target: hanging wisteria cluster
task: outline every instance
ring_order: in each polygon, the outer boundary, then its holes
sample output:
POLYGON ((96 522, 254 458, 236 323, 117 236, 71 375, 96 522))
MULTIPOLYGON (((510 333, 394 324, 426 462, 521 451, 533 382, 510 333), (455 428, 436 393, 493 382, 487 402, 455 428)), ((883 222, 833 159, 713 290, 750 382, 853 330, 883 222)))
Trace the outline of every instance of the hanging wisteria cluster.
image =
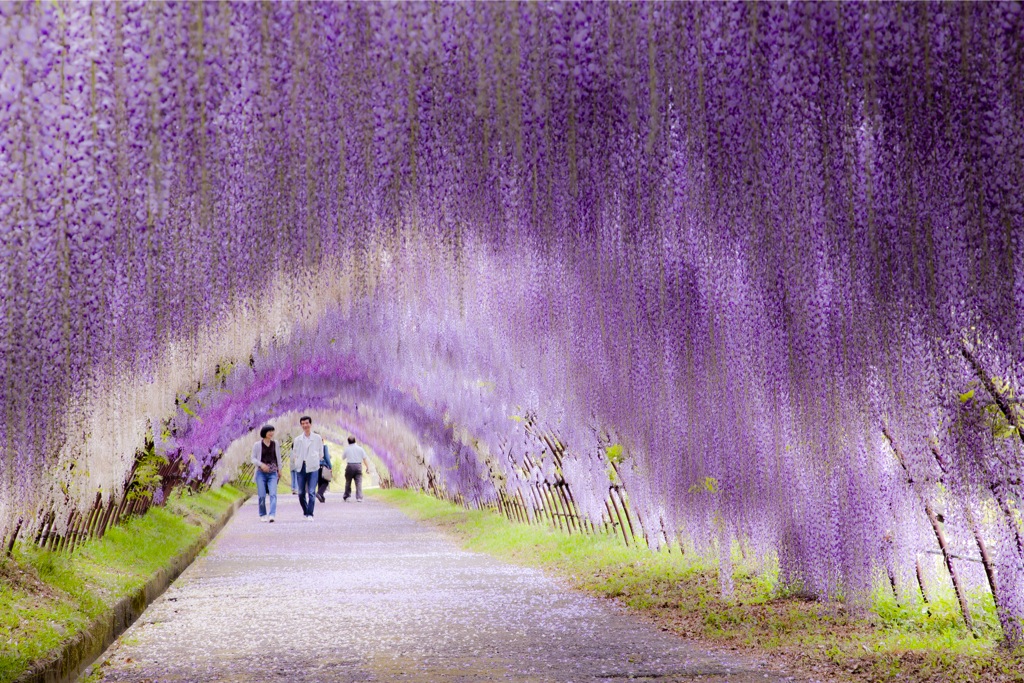
POLYGON ((373 445, 398 484, 425 486, 436 478, 463 497, 486 502, 539 479, 568 481, 584 514, 600 519, 610 486, 623 486, 652 544, 681 542, 729 563, 733 543, 778 563, 782 580, 820 597, 863 602, 879 574, 902 599, 956 580, 958 596, 983 585, 992 591, 1006 637, 1020 641, 1024 614, 1024 402, 1024 11, 1018 3, 837 4, 591 3, 51 3, 0 3, 0 515, 5 533, 46 506, 76 506, 119 495, 146 438, 196 478, 207 477, 232 441, 273 416, 310 407, 331 412, 373 445), (941 567, 931 553, 984 560, 941 567))

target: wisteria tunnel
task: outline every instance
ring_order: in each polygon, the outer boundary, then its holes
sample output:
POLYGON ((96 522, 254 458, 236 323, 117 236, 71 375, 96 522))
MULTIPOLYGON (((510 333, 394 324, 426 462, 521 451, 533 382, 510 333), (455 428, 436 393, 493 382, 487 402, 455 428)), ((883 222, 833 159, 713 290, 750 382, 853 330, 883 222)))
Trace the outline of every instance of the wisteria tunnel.
POLYGON ((354 434, 380 457, 384 482, 525 521, 544 517, 570 531, 609 530, 630 544, 679 547, 717 562, 721 596, 730 597, 736 552, 814 599, 862 605, 876 589, 904 596, 954 590, 969 623, 968 594, 991 594, 1005 640, 1024 640, 1024 7, 1018 3, 81 3, 0 2, 0 532, 5 550, 30 541, 71 549, 120 514, 158 504, 177 487, 200 487, 236 476, 264 423, 311 410, 319 427, 354 434))

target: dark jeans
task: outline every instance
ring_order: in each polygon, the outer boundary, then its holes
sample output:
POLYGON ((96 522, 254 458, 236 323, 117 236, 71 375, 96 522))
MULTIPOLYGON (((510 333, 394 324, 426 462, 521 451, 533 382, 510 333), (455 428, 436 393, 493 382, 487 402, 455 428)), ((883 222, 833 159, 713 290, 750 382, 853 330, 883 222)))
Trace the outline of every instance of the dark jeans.
POLYGON ((362 476, 363 466, 360 462, 359 464, 347 464, 345 471, 345 490, 343 498, 346 500, 351 496, 351 487, 354 478, 356 485, 356 499, 360 501, 363 497, 362 488, 362 476))
POLYGON ((317 491, 317 498, 322 501, 324 501, 324 494, 329 486, 330 482, 320 476, 317 491))
POLYGON ((304 516, 313 516, 316 499, 315 495, 318 473, 318 469, 311 472, 306 472, 304 463, 302 469, 298 472, 296 476, 298 487, 299 502, 303 512, 304 516))

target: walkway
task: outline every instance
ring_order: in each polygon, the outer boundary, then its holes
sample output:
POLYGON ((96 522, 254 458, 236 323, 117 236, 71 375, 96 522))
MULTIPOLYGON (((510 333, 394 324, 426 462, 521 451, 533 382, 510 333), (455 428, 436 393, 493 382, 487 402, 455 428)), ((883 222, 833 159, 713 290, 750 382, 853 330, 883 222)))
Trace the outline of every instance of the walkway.
POLYGON ((697 683, 768 683, 794 680, 739 661, 727 663, 625 613, 612 603, 575 592, 537 571, 506 564, 484 555, 463 551, 450 538, 378 501, 344 503, 334 492, 325 504, 317 504, 317 522, 303 523, 294 495, 281 495, 277 524, 258 523, 254 499, 245 504, 210 547, 99 661, 107 662, 93 680, 162 683, 185 681, 263 682, 448 681, 458 682, 507 681, 519 683, 645 680, 697 683))

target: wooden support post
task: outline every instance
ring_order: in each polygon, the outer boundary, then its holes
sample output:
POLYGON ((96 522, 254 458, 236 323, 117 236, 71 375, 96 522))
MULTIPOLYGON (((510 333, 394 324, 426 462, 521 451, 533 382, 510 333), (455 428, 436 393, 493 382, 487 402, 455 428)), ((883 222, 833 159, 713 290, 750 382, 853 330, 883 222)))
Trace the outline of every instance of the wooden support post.
POLYGON ((587 526, 589 523, 590 533, 594 533, 593 524, 582 516, 574 498, 571 487, 563 480, 563 486, 574 515, 581 525, 583 531, 587 531, 587 526))
POLYGON ((94 510, 94 507, 90 507, 87 513, 79 514, 75 527, 74 533, 67 548, 67 552, 72 553, 76 547, 82 543, 87 537, 89 525, 91 523, 94 510))
POLYGON ((510 521, 520 522, 519 516, 514 497, 509 496, 503 492, 504 502, 510 521))
POLYGON ((529 513, 529 510, 524 498, 521 489, 516 491, 516 495, 518 499, 518 503, 520 506, 529 523, 535 523, 536 515, 531 516, 529 513))
POLYGON ((563 521, 554 505, 554 502, 546 489, 546 482, 543 484, 536 484, 538 495, 542 500, 542 509, 547 512, 549 519, 553 526, 562 529, 563 521))
MULTIPOLYGON (((1000 598, 996 580, 994 564, 991 559, 984 539, 970 504, 970 500, 964 500, 963 506, 968 525, 976 542, 997 611, 999 610, 1000 598)), ((948 482, 945 480, 948 475, 942 458, 935 443, 930 443, 931 452, 943 476, 942 484, 948 486, 948 482)))
POLYGON ((1017 552, 1022 561, 1024 561, 1024 536, 1020 527, 1015 521, 1013 513, 1008 504, 1006 498, 998 489, 995 485, 991 485, 990 487, 1002 513, 1004 522, 1010 529, 1011 533, 1015 539, 1017 548, 1017 552))
POLYGON ((557 492, 564 513, 567 519, 570 523, 579 533, 583 533, 582 523, 573 507, 569 504, 564 485, 555 485, 554 488, 557 492))
POLYGON ((111 524, 113 526, 117 526, 125 514, 130 502, 128 498, 127 489, 122 494, 122 499, 116 510, 114 517, 111 524))
POLYGON ((609 500, 606 496, 604 503, 606 511, 606 521, 604 522, 605 532, 607 533, 614 530, 616 525, 609 500))
POLYGON ((49 522, 51 512, 47 511, 42 516, 34 537, 34 544, 38 546, 42 544, 49 522))
POLYGON ((87 522, 83 531, 86 539, 92 538, 99 521, 99 519, 102 509, 102 495, 97 491, 97 495, 89 514, 87 522))
MULTIPOLYGON (((623 489, 619 487, 615 487, 614 490, 615 495, 618 499, 630 533, 631 538, 635 541, 637 536, 634 526, 632 522, 626 499, 623 495, 623 489)), ((646 536, 644 536, 645 542, 646 540, 646 536)))
MULTIPOLYGON (((535 516, 539 521, 543 521, 545 512, 549 512, 546 508, 538 488, 538 484, 534 483, 528 488, 533 504, 533 508, 535 516)), ((551 523, 553 524, 555 520, 551 519, 551 523)))
MULTIPOLYGON (((922 567, 921 569, 920 559, 918 558, 915 563, 916 567, 916 576, 920 592, 923 600, 926 605, 930 604, 930 600, 924 585, 922 567)), ((928 613, 930 616, 930 608, 928 613)))
POLYGON ((46 515, 44 523, 37 538, 36 543, 39 547, 46 547, 55 521, 55 513, 51 511, 46 515))
POLYGON ((114 514, 116 507, 115 497, 112 495, 109 503, 100 523, 96 537, 101 538, 104 536, 114 514))
POLYGON ((66 552, 71 553, 74 549, 81 541, 83 534, 83 529, 85 529, 90 519, 92 512, 92 508, 86 513, 78 512, 72 532, 69 534, 70 538, 65 548, 66 552))
POLYGON ((611 505, 615 510, 615 514, 618 518, 618 528, 621 528, 623 532, 623 539, 628 547, 631 545, 630 540, 636 541, 636 536, 633 530, 633 524, 630 520, 630 515, 626 512, 626 523, 623 523, 623 512, 618 511, 618 505, 615 501, 618 497, 618 488, 615 486, 609 486, 608 491, 608 497, 611 501, 611 505), (629 530, 629 536, 626 531, 627 527, 629 530))
POLYGON ((521 506, 518 497, 511 497, 510 499, 511 505, 517 519, 520 523, 529 524, 530 520, 526 513, 525 508, 521 506))
POLYGON ((74 528, 77 523, 80 516, 75 509, 69 515, 65 533, 65 534, 57 539, 54 545, 57 552, 64 552, 72 538, 74 532, 74 528))
POLYGON ((574 528, 579 532, 582 532, 579 521, 568 505, 563 486, 556 483, 549 486, 549 491, 553 491, 557 503, 559 504, 571 533, 574 528))
POLYGON ((623 521, 622 514, 616 501, 617 496, 614 485, 613 487, 609 487, 609 499, 614 509, 619 522, 619 527, 622 533, 625 543, 627 547, 631 545, 629 534, 627 534, 627 526, 623 521))
POLYGON ((92 515, 92 507, 87 513, 78 513, 75 524, 68 543, 65 548, 66 552, 71 553, 77 545, 79 545, 84 534, 83 530, 87 527, 92 515))
MULTIPOLYGON (((48 542, 46 544, 46 548, 52 551, 56 551, 66 535, 66 531, 64 536, 58 535, 56 532, 56 526, 55 522, 52 526, 48 542)), ((69 529, 74 515, 74 510, 69 515, 68 519, 65 525, 65 529, 69 529)))
POLYGON ((548 523, 553 526, 560 528, 560 519, 555 515, 551 503, 545 494, 541 484, 534 484, 535 493, 535 497, 540 501, 536 508, 542 518, 546 515, 548 523))
POLYGON ((15 543, 23 526, 24 520, 23 518, 19 518, 13 532, 7 541, 5 553, 8 557, 12 554, 15 543))
POLYGON ((571 535, 575 527, 567 511, 562 504, 560 494, 554 486, 550 484, 546 484, 545 488, 548 495, 551 499, 555 512, 564 522, 567 533, 571 535))
POLYGON ((891 589, 895 600, 897 605, 899 605, 899 598, 895 576, 891 568, 887 568, 887 573, 891 589))
POLYGON ((964 621, 969 631, 973 634, 974 630, 973 623, 966 597, 950 553, 945 535, 937 516, 927 496, 918 483, 913 477, 902 451, 896 443, 887 427, 883 425, 882 432, 891 447, 907 476, 908 480, 923 505, 945 561, 961 610, 964 621))

